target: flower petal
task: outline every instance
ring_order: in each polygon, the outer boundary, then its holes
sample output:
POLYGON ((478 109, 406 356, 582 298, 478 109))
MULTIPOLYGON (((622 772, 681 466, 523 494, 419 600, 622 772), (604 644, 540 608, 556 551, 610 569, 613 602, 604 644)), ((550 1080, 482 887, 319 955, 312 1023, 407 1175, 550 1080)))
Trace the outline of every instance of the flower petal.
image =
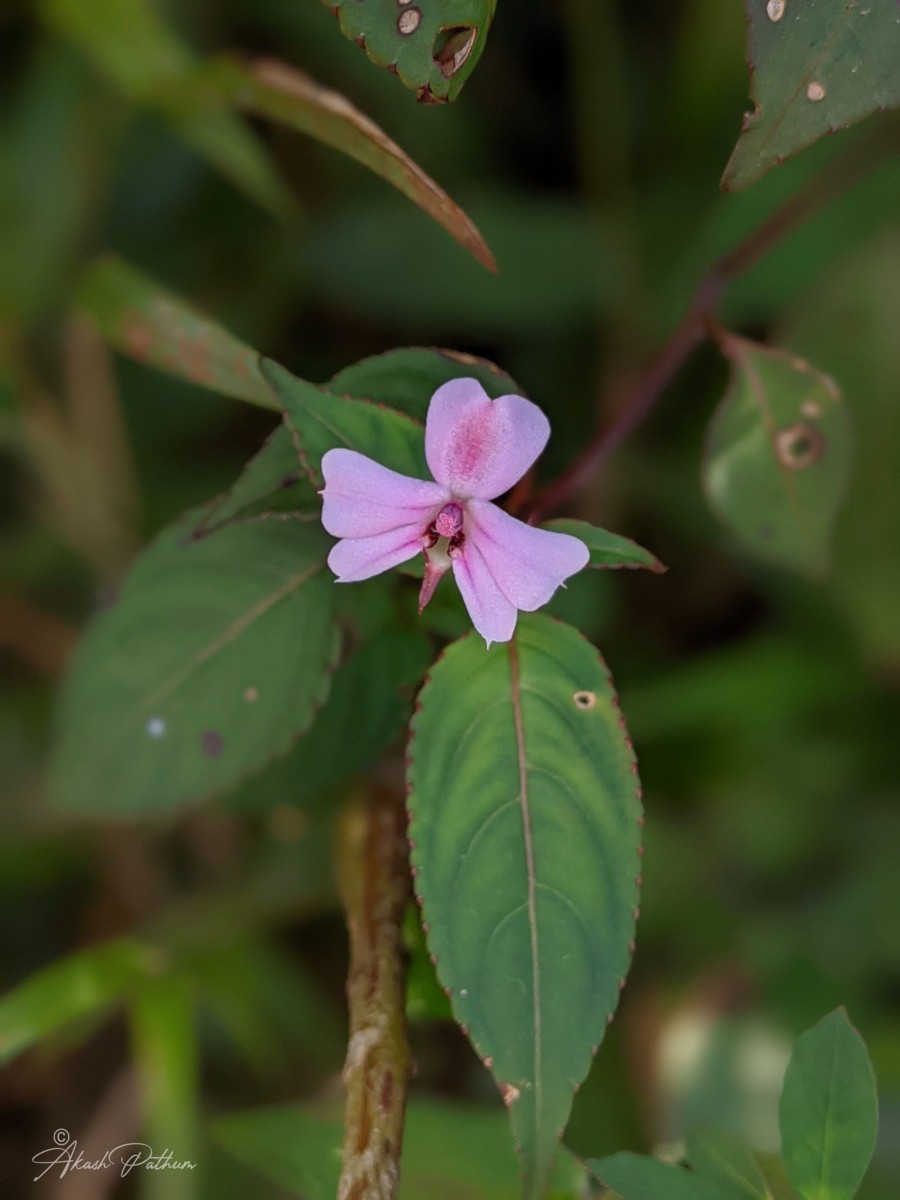
POLYGON ((483 501, 473 500, 467 504, 466 550, 474 543, 488 565, 492 576, 508 600, 519 610, 533 611, 546 604, 564 580, 587 566, 590 556, 587 546, 578 538, 565 534, 539 529, 517 520, 493 504, 483 501))
POLYGON ((526 473, 545 447, 550 435, 549 421, 538 407, 523 397, 508 394, 492 401, 476 379, 462 378, 445 383, 433 394, 427 415, 425 441, 427 463, 436 480, 459 498, 494 499, 509 489, 526 473))
POLYGON ((345 538, 337 542, 328 556, 328 565, 342 583, 356 582, 370 578, 412 558, 423 549, 422 529, 420 523, 410 524, 368 537, 345 538))
POLYGON ((355 451, 341 448, 328 451, 321 460, 324 479, 322 522, 326 530, 335 537, 362 538, 384 533, 418 521, 422 532, 449 497, 446 491, 434 482, 415 479, 396 472, 355 451))
POLYGON ((484 638, 488 647, 494 642, 505 642, 510 640, 514 632, 517 618, 516 608, 506 597, 494 579, 477 545, 468 540, 462 551, 453 557, 453 569, 457 584, 475 628, 484 638))

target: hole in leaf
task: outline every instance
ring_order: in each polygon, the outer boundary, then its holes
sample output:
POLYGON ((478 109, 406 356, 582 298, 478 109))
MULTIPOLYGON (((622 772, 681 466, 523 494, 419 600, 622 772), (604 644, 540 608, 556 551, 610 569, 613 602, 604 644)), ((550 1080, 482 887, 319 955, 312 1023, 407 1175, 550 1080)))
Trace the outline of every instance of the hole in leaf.
POLYGON ((469 57, 474 46, 477 35, 477 26, 454 26, 440 30, 435 40, 432 50, 432 57, 444 77, 449 79, 458 73, 469 57))
POLYGON ((405 8, 398 18, 397 24, 397 28, 400 34, 404 36, 409 36, 417 30, 422 20, 422 14, 420 9, 416 7, 405 8))
POLYGON ((596 704, 596 697, 595 693, 588 691, 579 691, 573 694, 573 700, 576 706, 584 710, 588 710, 594 708, 596 704))
POLYGON ((824 437, 816 427, 806 422, 799 422, 778 432, 775 441, 779 461, 788 468, 796 470, 808 468, 821 460, 825 452, 826 444, 824 437))

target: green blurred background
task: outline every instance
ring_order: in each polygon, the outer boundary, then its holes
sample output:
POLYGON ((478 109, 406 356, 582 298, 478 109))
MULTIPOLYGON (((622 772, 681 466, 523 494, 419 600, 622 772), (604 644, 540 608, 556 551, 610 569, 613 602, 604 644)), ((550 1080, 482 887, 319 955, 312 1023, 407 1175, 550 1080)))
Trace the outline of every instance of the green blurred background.
MULTIPOLYGON (((505 0, 480 66, 455 106, 425 107, 339 35, 332 14, 315 0, 170 0, 157 6, 201 54, 228 48, 279 56, 346 94, 383 127, 474 216, 497 257, 501 274, 492 278, 407 200, 339 154, 283 129, 259 125, 258 136, 297 205, 293 216, 275 216, 209 167, 152 108, 127 99, 86 57, 45 29, 28 0, 5 0, 0 15, 0 978, 3 987, 107 936, 144 932, 179 964, 178 986, 149 981, 125 1018, 87 1018, 11 1063, 0 1079, 0 1193, 77 1195, 31 1184, 31 1159, 57 1128, 135 1131, 133 1061, 145 1093, 157 1071, 166 1077, 172 1148, 203 1163, 187 1183, 127 1181, 121 1195, 279 1196, 207 1136, 206 1117, 267 1102, 340 1096, 346 939, 328 864, 326 819, 344 797, 330 793, 304 809, 291 806, 278 773, 168 825, 65 820, 45 803, 44 770, 56 686, 78 627, 106 600, 138 547, 180 512, 226 489, 274 423, 268 416, 111 356, 70 314, 73 290, 94 255, 112 249, 202 308, 245 340, 311 380, 397 344, 444 345, 499 362, 550 415, 555 433, 540 470, 548 478, 566 467, 682 313, 702 271, 860 135, 855 130, 820 144, 735 197, 716 187, 746 108, 743 12, 738 0, 648 0, 644 5, 505 0)), ((642 766, 647 811, 644 897, 634 967, 617 1020, 577 1101, 568 1143, 594 1155, 677 1142, 690 1122, 714 1121, 774 1150, 777 1094, 791 1039, 836 1004, 845 1004, 870 1047, 882 1094, 882 1134, 863 1200, 893 1197, 900 1168, 900 891, 897 880, 900 677, 900 162, 897 155, 812 219, 729 289, 722 314, 734 329, 801 353, 840 382, 855 421, 855 482, 838 525, 833 576, 820 586, 746 559, 706 510, 697 475, 705 425, 725 386, 726 368, 712 348, 699 350, 646 427, 617 453, 570 511, 642 541, 671 568, 666 576, 588 573, 557 604, 599 644, 614 671, 642 766)), ((412 921, 411 1030, 419 1069, 413 1092, 497 1104, 490 1080, 445 1013, 412 921)), ((102 988, 102 969, 68 985, 102 988)))

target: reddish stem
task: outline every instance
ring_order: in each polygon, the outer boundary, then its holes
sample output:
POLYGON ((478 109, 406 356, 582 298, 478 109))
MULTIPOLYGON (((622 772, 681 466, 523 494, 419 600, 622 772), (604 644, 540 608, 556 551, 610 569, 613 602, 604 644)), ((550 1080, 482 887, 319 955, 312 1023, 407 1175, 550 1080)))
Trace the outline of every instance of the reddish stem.
POLYGON ((579 491, 619 446, 646 420, 693 351, 708 335, 708 325, 728 284, 763 257, 794 229, 852 186, 883 161, 884 142, 879 129, 878 134, 857 144, 854 154, 836 161, 768 218, 733 250, 713 263, 701 280, 686 314, 646 370, 634 383, 613 423, 598 432, 569 470, 538 493, 529 513, 529 522, 534 523, 561 507, 579 491))

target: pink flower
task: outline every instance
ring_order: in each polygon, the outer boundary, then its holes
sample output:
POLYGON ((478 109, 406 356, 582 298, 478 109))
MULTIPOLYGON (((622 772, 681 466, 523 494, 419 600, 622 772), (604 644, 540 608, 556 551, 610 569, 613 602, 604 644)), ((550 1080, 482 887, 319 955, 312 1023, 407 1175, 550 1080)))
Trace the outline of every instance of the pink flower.
POLYGON ((442 575, 451 567, 476 630, 490 643, 508 641, 514 633, 518 610, 533 611, 546 604, 564 580, 588 565, 589 549, 576 537, 534 528, 510 516, 490 501, 509 490, 529 469, 545 447, 551 430, 546 417, 531 401, 511 394, 492 401, 475 379, 461 378, 442 385, 431 398, 425 430, 425 454, 435 481, 423 481, 397 473, 350 449, 329 450, 321 459, 325 482, 322 521, 327 532, 340 539, 327 559, 339 582, 357 582, 377 575, 424 552, 426 567, 419 607, 426 605, 442 575))

